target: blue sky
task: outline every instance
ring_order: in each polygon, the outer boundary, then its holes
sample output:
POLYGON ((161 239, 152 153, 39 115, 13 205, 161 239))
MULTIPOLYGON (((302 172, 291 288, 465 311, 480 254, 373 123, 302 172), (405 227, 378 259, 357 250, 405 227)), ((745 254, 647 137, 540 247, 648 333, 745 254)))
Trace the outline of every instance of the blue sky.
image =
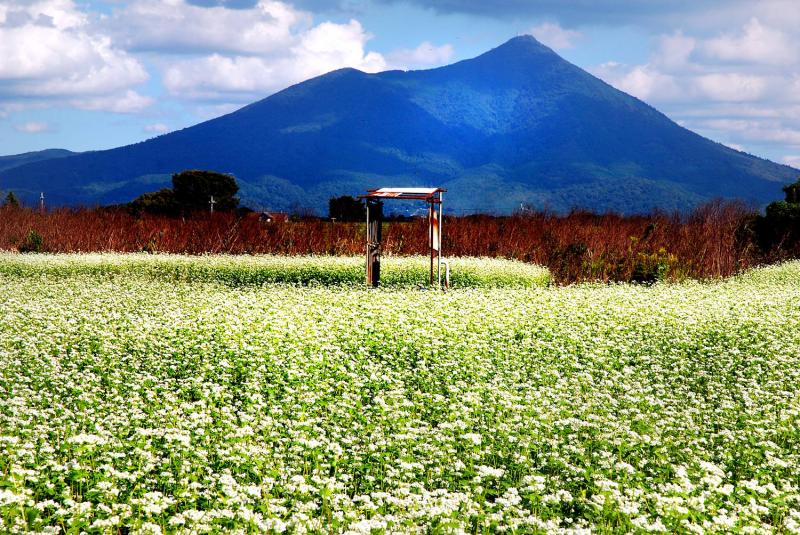
POLYGON ((800 0, 496 0, 443 0, 429 3, 421 0, 298 0, 290 3, 265 0, 0 0, 0 155, 57 147, 80 151, 108 148, 136 142, 226 113, 304 79, 347 65, 364 70, 429 68, 473 57, 519 34, 531 33, 570 61, 658 108, 681 124, 715 140, 744 151, 800 167, 800 0))

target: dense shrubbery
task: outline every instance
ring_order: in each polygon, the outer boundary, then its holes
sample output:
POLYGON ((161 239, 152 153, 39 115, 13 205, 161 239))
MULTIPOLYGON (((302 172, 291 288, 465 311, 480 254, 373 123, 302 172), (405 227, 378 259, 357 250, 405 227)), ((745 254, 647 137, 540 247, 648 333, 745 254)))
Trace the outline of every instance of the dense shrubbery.
MULTIPOLYGON (((759 228, 753 212, 740 204, 719 202, 705 205, 685 216, 660 213, 643 216, 625 216, 574 211, 568 214, 528 213, 510 217, 473 216, 444 218, 444 256, 501 257, 547 266, 558 283, 592 280, 645 282, 730 276, 752 266, 779 261, 800 253, 786 247, 785 239, 778 247, 759 247, 759 237, 767 226, 759 228)), ((0 249, 16 249, 31 229, 41 236, 48 252, 137 252, 305 255, 362 255, 365 240, 363 223, 332 223, 314 219, 265 224, 258 216, 221 213, 212 218, 207 213, 179 219, 150 215, 136 217, 122 210, 57 210, 42 214, 30 209, 3 208, 0 230, 0 249)), ((383 233, 383 252, 392 255, 427 255, 427 222, 423 219, 386 222, 383 233)))

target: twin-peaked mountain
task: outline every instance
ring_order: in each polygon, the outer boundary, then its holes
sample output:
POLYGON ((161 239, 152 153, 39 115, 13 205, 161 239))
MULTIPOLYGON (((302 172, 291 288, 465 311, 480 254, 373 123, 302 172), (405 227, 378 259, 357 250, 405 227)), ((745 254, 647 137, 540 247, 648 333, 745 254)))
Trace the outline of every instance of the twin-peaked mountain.
POLYGON ((512 212, 522 205, 559 210, 575 207, 629 212, 689 207, 716 197, 737 198, 761 204, 781 197, 781 186, 796 179, 799 171, 727 148, 683 128, 647 104, 616 89, 566 61, 531 37, 518 37, 476 58, 431 70, 371 74, 344 68, 296 85, 225 116, 134 145, 25 164, 3 171, 3 189, 14 189, 31 200, 43 190, 52 204, 101 204, 125 202, 142 193, 168 185, 171 173, 193 168, 233 173, 239 181, 244 204, 275 209, 310 207, 324 214, 329 197, 362 192, 369 187, 429 185, 447 187, 446 209, 457 211, 512 212))

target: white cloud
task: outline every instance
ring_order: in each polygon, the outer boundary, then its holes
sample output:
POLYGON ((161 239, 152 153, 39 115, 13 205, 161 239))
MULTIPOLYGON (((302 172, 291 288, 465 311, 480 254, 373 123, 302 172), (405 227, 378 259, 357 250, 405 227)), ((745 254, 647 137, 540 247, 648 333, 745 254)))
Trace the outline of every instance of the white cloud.
POLYGON ((305 28, 311 26, 311 15, 282 2, 262 0, 250 9, 231 9, 223 6, 205 7, 192 5, 183 0, 139 0, 131 2, 123 8, 115 11, 108 21, 108 28, 127 48, 137 50, 165 50, 169 52, 222 53, 242 53, 263 55, 281 52, 295 42, 294 28, 305 28))
POLYGON ((714 101, 741 102, 758 100, 763 97, 768 87, 767 81, 764 77, 734 73, 714 73, 701 75, 695 78, 694 82, 701 93, 714 101))
POLYGON ((91 97, 71 100, 71 104, 79 109, 97 111, 109 111, 119 113, 137 113, 149 107, 154 103, 154 99, 150 97, 144 96, 133 90, 128 90, 123 93, 116 95, 91 97))
POLYGON ((387 62, 381 54, 365 51, 365 45, 370 36, 355 19, 346 24, 324 22, 307 30, 296 36, 294 44, 285 50, 281 57, 270 57, 214 54, 207 56, 176 61, 167 68, 164 77, 164 84, 172 95, 201 99, 227 98, 250 99, 268 94, 294 83, 343 67, 352 67, 368 72, 376 72, 387 68, 387 62))
POLYGON ((147 133, 163 134, 168 132, 171 130, 166 124, 162 123, 156 123, 150 124, 144 126, 143 130, 147 133))
POLYGON ((388 55, 388 62, 392 67, 404 69, 429 67, 442 65, 447 63, 453 57, 454 50, 451 44, 445 44, 437 47, 428 41, 425 41, 413 49, 402 49, 394 51, 388 55))
POLYGON ((148 80, 148 73, 139 61, 114 45, 109 37, 96 31, 89 19, 72 0, 44 0, 36 2, 5 2, 0 20, 0 97, 9 100, 49 102, 67 98, 105 98, 111 100, 118 95, 126 96, 130 87, 148 80))
POLYGON ((800 155, 788 155, 783 158, 783 163, 790 166, 800 169, 800 155))
POLYGON ((704 50, 710 57, 728 62, 738 63, 747 62, 761 64, 774 64, 781 65, 790 64, 798 60, 797 43, 793 43, 787 35, 777 29, 765 26, 756 18, 752 18, 743 28, 739 34, 731 34, 727 33, 707 41, 704 45, 704 50))
POLYGON ((31 134, 43 133, 51 130, 50 125, 46 122, 40 122, 32 121, 14 125, 14 129, 19 132, 31 134))
POLYGON ((696 48, 697 44, 697 39, 684 35, 682 31, 676 31, 674 34, 661 36, 658 41, 658 47, 653 57, 653 63, 663 69, 681 69, 690 67, 690 57, 696 48))
POLYGON ((530 34, 540 41, 544 44, 556 50, 568 49, 573 47, 576 40, 583 36, 580 32, 563 28, 557 24, 546 22, 530 29, 530 34))
POLYGON ((609 61, 591 70, 594 74, 621 90, 629 94, 646 101, 658 100, 663 101, 673 100, 680 97, 683 93, 676 79, 672 76, 661 72, 649 64, 632 66, 609 61))
POLYGON ((298 63, 295 67, 295 72, 300 73, 303 79, 341 67, 352 67, 368 72, 376 72, 387 68, 386 61, 381 54, 374 52, 365 52, 366 42, 373 37, 366 32, 358 21, 350 20, 348 24, 337 24, 330 22, 324 22, 312 28, 300 36, 299 43, 292 50, 298 63))

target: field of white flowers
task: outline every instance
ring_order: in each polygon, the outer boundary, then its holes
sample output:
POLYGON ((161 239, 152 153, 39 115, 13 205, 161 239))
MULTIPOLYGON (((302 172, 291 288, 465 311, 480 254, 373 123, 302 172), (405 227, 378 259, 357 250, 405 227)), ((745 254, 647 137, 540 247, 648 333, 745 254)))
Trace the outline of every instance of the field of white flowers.
MULTIPOLYGON (((51 262, 81 263, 80 258, 24 257, 0 257, 0 532, 109 532, 426 532, 684 531, 800 532, 800 262, 762 269, 727 281, 704 283, 551 287, 466 287, 443 294, 400 286, 377 291, 344 285, 235 284, 206 277, 136 276, 125 269, 57 271, 51 262)), ((105 264, 126 263, 126 258, 108 257, 105 264)))
MULTIPOLYGON (((12 275, 61 277, 80 275, 97 275, 107 277, 140 277, 179 282, 214 282, 234 286, 276 284, 343 286, 362 286, 365 281, 365 257, 297 256, 259 255, 255 256, 229 255, 189 256, 166 254, 80 254, 24 255, 0 252, 0 274, 12 275)), ((509 260, 489 258, 456 258, 448 259, 454 268, 451 279, 453 287, 541 286, 550 283, 550 275, 547 269, 535 265, 509 260)), ((381 285, 388 287, 408 287, 417 284, 426 284, 429 276, 429 257, 400 257, 385 256, 381 266, 381 285)))

